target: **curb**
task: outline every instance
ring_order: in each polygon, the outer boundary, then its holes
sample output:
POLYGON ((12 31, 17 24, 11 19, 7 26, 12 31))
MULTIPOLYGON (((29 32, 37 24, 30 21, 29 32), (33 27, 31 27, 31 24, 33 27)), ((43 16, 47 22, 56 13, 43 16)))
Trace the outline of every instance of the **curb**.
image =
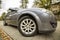
POLYGON ((8 35, 3 29, 0 29, 0 32, 2 40, 13 40, 13 38, 8 35))

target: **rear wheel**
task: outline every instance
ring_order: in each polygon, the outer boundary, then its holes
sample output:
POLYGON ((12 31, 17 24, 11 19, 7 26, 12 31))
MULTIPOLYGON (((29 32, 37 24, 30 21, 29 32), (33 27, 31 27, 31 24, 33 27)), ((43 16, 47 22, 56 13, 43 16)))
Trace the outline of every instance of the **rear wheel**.
POLYGON ((4 26, 8 26, 7 25, 6 21, 3 22, 4 26))
POLYGON ((25 36, 32 36, 36 34, 37 32, 37 27, 35 26, 37 26, 35 21, 30 17, 29 16, 26 16, 22 17, 19 21, 19 28, 18 28, 22 35, 25 36))

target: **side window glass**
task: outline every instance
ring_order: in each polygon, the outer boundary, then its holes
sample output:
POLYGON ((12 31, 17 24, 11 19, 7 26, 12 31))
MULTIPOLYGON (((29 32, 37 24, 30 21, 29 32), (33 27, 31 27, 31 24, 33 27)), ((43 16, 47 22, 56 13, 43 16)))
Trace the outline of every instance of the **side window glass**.
POLYGON ((8 11, 7 16, 10 15, 14 14, 18 11, 13 9, 8 9, 10 10, 6 10, 8 11))
POLYGON ((7 16, 9 16, 11 14, 11 10, 8 10, 7 16))
POLYGON ((18 10, 11 10, 11 14, 15 14, 17 11, 18 10))

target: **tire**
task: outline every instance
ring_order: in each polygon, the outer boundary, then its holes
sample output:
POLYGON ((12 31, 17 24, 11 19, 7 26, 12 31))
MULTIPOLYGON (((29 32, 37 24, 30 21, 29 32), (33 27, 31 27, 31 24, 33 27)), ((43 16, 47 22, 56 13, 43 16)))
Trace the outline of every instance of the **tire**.
POLYGON ((24 36, 29 37, 33 36, 37 34, 37 27, 36 23, 32 18, 28 16, 26 16, 22 17, 19 21, 19 25, 18 28, 20 33, 24 36), (31 23, 30 24, 30 22, 31 22, 31 23), (25 23, 25 24, 24 25, 24 23, 25 23), (28 23, 29 23, 29 24, 28 25, 28 23))
POLYGON ((4 26, 7 26, 7 24, 4 20, 4 24, 3 22, 4 26))

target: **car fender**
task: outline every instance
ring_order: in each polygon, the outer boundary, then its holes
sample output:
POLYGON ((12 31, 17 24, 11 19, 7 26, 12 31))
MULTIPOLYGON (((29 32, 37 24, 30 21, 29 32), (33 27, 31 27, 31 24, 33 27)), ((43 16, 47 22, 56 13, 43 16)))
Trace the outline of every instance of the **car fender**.
POLYGON ((36 21, 38 27, 38 31, 42 25, 41 26, 41 21, 39 17, 35 12, 29 11, 24 11, 23 13, 22 11, 18 18, 19 21, 19 18, 22 16, 20 15, 28 14, 34 17, 36 21))

